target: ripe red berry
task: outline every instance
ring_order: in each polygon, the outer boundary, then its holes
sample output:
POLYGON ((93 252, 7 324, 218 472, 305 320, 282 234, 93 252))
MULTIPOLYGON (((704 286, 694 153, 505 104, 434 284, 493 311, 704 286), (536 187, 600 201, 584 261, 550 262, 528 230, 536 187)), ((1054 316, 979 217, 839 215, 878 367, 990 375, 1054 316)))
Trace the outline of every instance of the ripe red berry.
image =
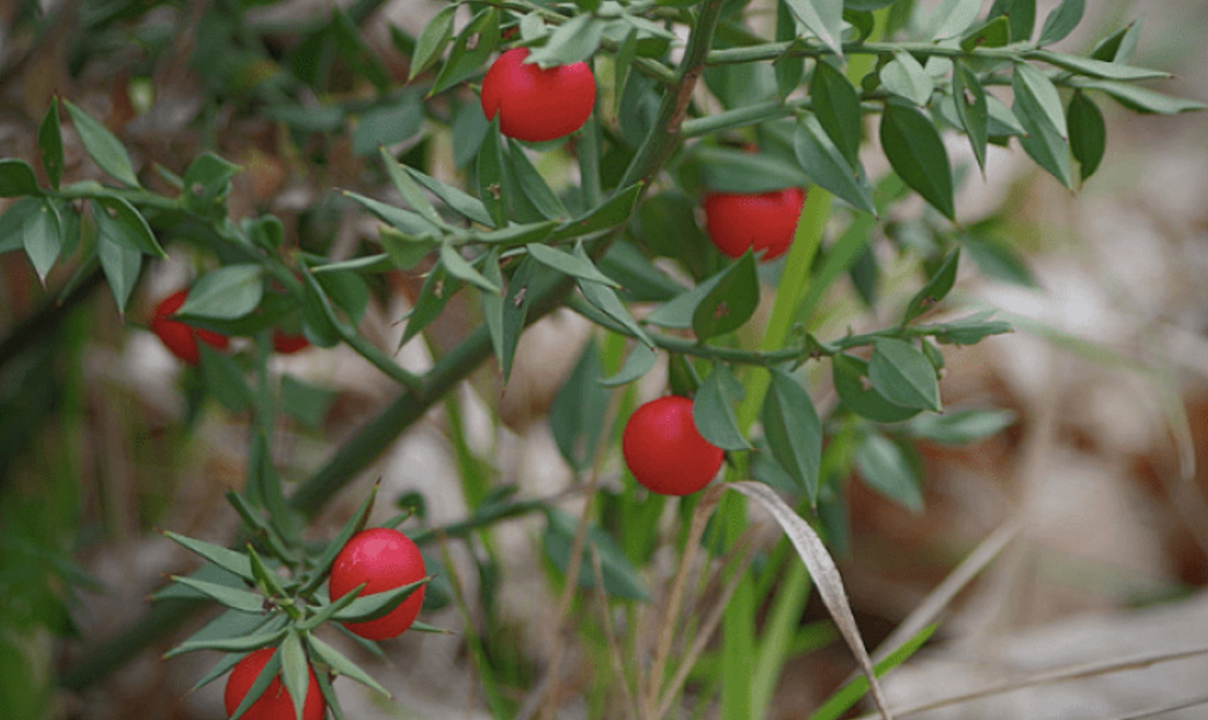
MULTIPOLYGON (((329 584, 330 596, 333 602, 361 584, 366 584, 359 597, 386 591, 422 580, 426 574, 422 555, 413 541, 404 534, 390 528, 372 528, 354 535, 342 549, 333 562, 329 584)), ((344 623, 347 629, 361 637, 373 640, 380 640, 398 636, 410 627, 420 611, 426 586, 421 586, 389 613, 375 620, 344 623)))
MULTIPOLYGON (((228 716, 233 715, 260 673, 276 651, 274 647, 266 647, 253 652, 237 663, 229 675, 224 693, 224 705, 228 716)), ((263 693, 241 717, 245 720, 295 720, 295 706, 278 674, 263 693)), ((323 720, 326 710, 326 706, 313 669, 309 669, 309 681, 303 708, 302 720, 323 720)))
POLYGON ((749 247, 758 252, 764 249, 763 260, 770 260, 784 253, 792 242, 805 198, 805 191, 800 188, 789 188, 781 190, 757 194, 712 193, 706 196, 704 203, 707 231, 713 243, 725 254, 731 257, 740 257, 749 247))
POLYGON ((724 459, 723 450, 709 443, 697 430, 693 416, 693 402, 687 398, 676 396, 666 396, 643 404, 630 417, 623 432, 622 447, 626 464, 638 482, 653 492, 666 495, 682 496, 697 492, 706 486, 716 475, 724 459))
POLYGON ((275 351, 280 354, 292 354, 309 347, 309 342, 304 334, 289 334, 276 327, 272 334, 272 343, 275 351))
POLYGON ((594 108, 596 87, 592 72, 584 61, 543 70, 536 64, 524 64, 524 60, 528 55, 527 48, 515 48, 505 52, 494 62, 484 78, 481 90, 481 102, 486 119, 491 120, 499 113, 502 134, 516 139, 536 142, 551 140, 570 134, 582 126, 594 108))
POLYGON ((171 318, 184 303, 187 296, 187 291, 180 290, 163 299, 154 310, 149 325, 151 331, 155 333, 169 350, 181 360, 191 365, 197 365, 201 359, 197 344, 198 338, 217 349, 227 349, 230 339, 220 334, 191 326, 171 318))

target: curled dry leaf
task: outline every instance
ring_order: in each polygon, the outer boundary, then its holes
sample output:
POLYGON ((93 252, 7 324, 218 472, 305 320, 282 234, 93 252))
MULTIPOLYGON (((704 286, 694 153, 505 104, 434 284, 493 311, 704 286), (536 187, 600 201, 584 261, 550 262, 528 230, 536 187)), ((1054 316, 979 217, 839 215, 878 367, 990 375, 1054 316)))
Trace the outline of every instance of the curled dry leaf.
POLYGON ((857 626, 838 569, 816 532, 766 484, 750 481, 727 483, 728 488, 735 490, 760 503, 772 516, 785 532, 810 573, 822 599, 845 641, 853 653, 863 673, 868 679, 874 703, 884 720, 892 720, 892 715, 857 626))

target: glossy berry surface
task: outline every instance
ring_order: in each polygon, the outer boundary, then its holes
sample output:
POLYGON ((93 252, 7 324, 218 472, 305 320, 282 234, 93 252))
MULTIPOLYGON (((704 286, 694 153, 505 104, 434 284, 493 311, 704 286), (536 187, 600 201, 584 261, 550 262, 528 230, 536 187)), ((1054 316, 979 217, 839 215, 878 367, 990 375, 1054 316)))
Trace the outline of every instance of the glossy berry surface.
POLYGON ((226 349, 229 343, 228 338, 220 334, 190 326, 173 318, 174 314, 185 302, 188 291, 180 290, 164 298, 154 310, 149 325, 150 330, 157 335, 166 348, 183 361, 191 365, 197 365, 201 359, 197 344, 198 339, 218 349, 226 349))
POLYGON ((800 188, 788 188, 781 190, 756 194, 710 193, 705 199, 706 230, 713 244, 729 257, 740 257, 749 247, 758 252, 763 250, 762 260, 774 259, 784 253, 792 242, 805 198, 805 191, 800 188))
MULTIPOLYGON (((266 647, 253 652, 235 665, 228 678, 224 694, 224 704, 228 717, 233 714, 277 649, 266 647)), ((240 718, 244 720, 295 720, 295 706, 278 674, 263 693, 240 718)), ((314 670, 309 668, 309 681, 302 716, 303 720, 323 720, 326 709, 314 670)))
MULTIPOLYGON (((389 590, 421 580, 426 575, 422 555, 413 541, 402 533, 388 528, 371 528, 354 535, 342 549, 333 562, 329 585, 331 600, 336 600, 363 583, 367 585, 361 592, 360 597, 389 590)), ((425 586, 421 586, 388 614, 375 620, 345 623, 346 628, 361 637, 373 640, 380 640, 398 636, 412 625, 422 606, 425 586)))
POLYGON ((272 337, 272 343, 275 351, 280 354, 292 354, 306 349, 310 344, 304 334, 293 334, 287 333, 278 328, 273 330, 272 337))
POLYGON ((481 92, 482 108, 487 119, 492 120, 499 113, 501 134, 517 139, 535 142, 551 140, 570 134, 582 126, 594 108, 596 87, 591 69, 583 62, 543 69, 536 64, 524 64, 524 60, 528 55, 527 48, 515 48, 505 52, 494 62, 483 80, 481 92))
POLYGON ((697 492, 706 486, 716 475, 724 459, 723 450, 709 443, 697 430, 693 416, 693 402, 688 398, 677 396, 666 396, 643 404, 630 417, 623 432, 622 449, 626 464, 638 482, 653 492, 665 495, 681 496, 697 492))

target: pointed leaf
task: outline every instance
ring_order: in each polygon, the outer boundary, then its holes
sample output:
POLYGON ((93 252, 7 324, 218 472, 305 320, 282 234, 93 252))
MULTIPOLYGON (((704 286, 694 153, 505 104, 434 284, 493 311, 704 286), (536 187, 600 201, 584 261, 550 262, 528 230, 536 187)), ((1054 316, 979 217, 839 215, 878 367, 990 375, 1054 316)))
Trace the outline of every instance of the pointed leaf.
POLYGON ((579 217, 565 222, 556 228, 550 237, 548 242, 556 242, 589 235, 616 227, 626 222, 632 214, 643 186, 639 183, 618 191, 602 204, 579 217))
POLYGON ((432 269, 422 285, 415 305, 407 317, 407 325, 400 342, 400 348, 438 317, 449 300, 464 286, 464 282, 450 275, 445 268, 443 262, 438 262, 432 269))
POLYGON ((37 184, 36 176, 31 166, 23 160, 15 159, 2 159, 0 163, 0 197, 38 196, 42 194, 37 184))
POLYGON ((282 659, 282 678, 289 697, 295 710, 295 720, 301 720, 310 680, 310 671, 301 640, 296 632, 289 632, 281 646, 279 653, 282 659))
POLYGON ((106 235, 99 235, 97 242, 97 254, 104 274, 109 285, 120 313, 124 313, 133 289, 137 281, 142 265, 142 254, 136 250, 115 242, 106 235))
POLYGON ((837 394, 845 407, 858 415, 880 423, 891 423, 905 420, 918 414, 920 409, 908 408, 892 403, 873 386, 868 376, 868 363, 862 359, 841 353, 832 356, 833 381, 837 394))
POLYGON ((176 314, 183 317, 227 319, 239 318, 253 311, 260 303, 264 292, 263 269, 259 264, 250 263, 223 266, 200 277, 190 290, 185 302, 176 314))
POLYGON ((533 294, 531 287, 539 276, 540 269, 532 258, 524 257, 520 262, 508 283, 506 296, 502 303, 502 356, 501 363, 505 382, 509 378, 518 341, 526 325, 527 317, 533 294))
POLYGON ((257 593, 216 583, 196 579, 191 577, 173 576, 174 581, 195 590, 207 596, 230 609, 248 613, 264 613, 264 604, 265 598, 257 593))
POLYGON ((925 285, 911 300, 907 306, 902 323, 906 324, 926 311, 942 300, 951 290, 955 282, 959 260, 960 251, 959 248, 950 253, 944 260, 936 272, 925 285))
POLYGON ((441 262, 445 269, 451 276, 470 283, 487 292, 498 294, 502 292, 502 288, 497 284, 492 282, 482 275, 469 261, 465 260, 451 243, 447 242, 441 244, 440 253, 441 262))
POLYGON ((1008 410, 992 409, 971 409, 941 414, 924 414, 917 417, 904 427, 913 436, 945 444, 956 445, 963 445, 976 442, 994 435, 1016 423, 1018 419, 1015 413, 1008 410))
POLYGON ((1113 33, 1096 44, 1091 53, 1091 58, 1105 62, 1126 63, 1130 60, 1135 50, 1140 33, 1141 24, 1139 20, 1135 20, 1126 26, 1113 33))
MULTIPOLYGON (((163 658, 167 659, 191 652, 202 650, 216 650, 231 653, 249 652, 278 643, 286 636, 287 630, 280 626, 284 623, 279 622, 274 624, 273 629, 268 629, 252 634, 242 634, 235 637, 210 639, 186 640, 164 654, 163 658)), ((229 609, 230 613, 259 620, 260 618, 229 609)))
POLYGON ((517 141, 509 139, 509 160, 521 190, 543 217, 555 220, 566 220, 570 213, 557 195, 550 187, 529 159, 523 148, 517 141))
POLYGON ((1076 91, 1072 96, 1067 114, 1070 148, 1075 159, 1079 162, 1081 176, 1084 181, 1093 175, 1104 155, 1106 146, 1106 128, 1103 115, 1095 104, 1080 91, 1076 91))
POLYGON ((139 183, 128 154, 121 142, 103 125, 73 103, 64 99, 64 105, 72 119, 73 124, 86 151, 101 169, 115 179, 131 187, 138 187, 139 183))
POLYGON ((962 60, 955 64, 953 76, 953 94, 958 117, 968 137, 979 166, 985 173, 986 149, 988 138, 988 124, 989 120, 986 94, 976 76, 962 60))
POLYGON ((936 40, 944 39, 960 35, 975 22, 981 5, 981 0, 944 0, 931 16, 929 37, 936 40))
POLYGON ((500 131, 500 117, 497 113, 479 150, 476 169, 480 197, 491 218, 493 227, 504 227, 508 218, 508 188, 506 184, 504 165, 502 137, 500 131))
POLYGON ((875 341, 873 354, 868 366, 868 375, 874 388, 888 400, 903 407, 925 409, 940 412, 941 408, 935 369, 920 350, 906 341, 890 338, 882 338, 875 341))
POLYGON ((603 37, 604 23, 589 14, 582 14, 571 18, 557 27, 549 37, 544 45, 531 51, 525 62, 537 64, 543 69, 585 61, 595 54, 603 37))
POLYGON ((742 394, 742 385, 734 377, 726 365, 718 363, 710 374, 702 383, 694 399, 693 406, 693 415, 696 427, 702 436, 712 444, 725 450, 734 451, 749 449, 751 446, 738 428, 734 404, 742 394))
POLYGON ((629 352, 621 368, 615 375, 600 379, 599 383, 606 387, 616 387, 632 382, 641 378, 655 366, 658 356, 657 352, 644 344, 638 343, 629 352))
POLYGON ((429 95, 434 95, 444 91, 479 73, 494 50, 500 38, 500 11, 493 7, 479 11, 458 36, 448 57, 437 76, 429 95))
POLYGON ((60 124, 58 95, 52 97, 49 107, 40 124, 38 134, 38 142, 41 161, 51 185, 55 189, 59 188, 64 166, 64 151, 60 124))
POLYGON ((169 531, 163 531, 165 536, 227 571, 241 577, 249 582, 255 581, 249 558, 244 554, 216 545, 169 531))
POLYGON ((438 59, 452 37, 454 16, 459 6, 454 3, 443 8, 428 22, 417 41, 411 60, 408 81, 412 80, 419 74, 425 70, 438 59))
POLYGON ((871 191, 862 173, 858 173, 835 145, 822 127, 818 119, 811 115, 805 115, 796 129, 794 137, 794 151, 802 169, 811 182, 825 189, 855 207, 875 216, 876 210, 871 191))
POLYGON ((439 237, 442 233, 441 227, 421 215, 359 194, 352 191, 343 191, 343 195, 355 201, 364 207, 380 219, 407 235, 418 237, 439 237))
POLYGON ((754 254, 749 250, 722 272, 717 282, 700 301, 692 312, 692 328, 700 341, 735 331, 747 322, 756 310, 760 299, 759 284, 754 254))
MULTIPOLYGON (((599 558, 606 593, 610 596, 646 602, 651 598, 638 570, 633 563, 607 532, 593 524, 588 527, 578 575, 578 586, 588 589, 596 587, 592 558, 593 553, 599 558)), ((548 522, 543 538, 543 546, 548 557, 563 574, 567 573, 578 520, 564 512, 554 509, 547 513, 548 522)))
POLYGON ((393 184, 403 198, 417 213, 434 226, 438 228, 443 228, 447 225, 414 179, 385 147, 380 146, 379 153, 393 184))
POLYGON ((653 348, 653 342, 633 317, 612 288, 602 284, 588 281, 580 280, 578 284, 581 292, 588 302, 627 329, 632 335, 645 344, 653 348))
POLYGON ((1038 46, 1048 45, 1063 39, 1073 31, 1082 19, 1085 7, 1085 0, 1062 0, 1061 4, 1049 14, 1046 18, 1037 42, 1038 46))
POLYGON ((842 53, 843 0, 786 0, 790 9, 802 24, 820 40, 822 44, 842 59, 842 53))
POLYGON ((557 446, 563 457, 573 469, 582 470, 590 467, 595 457, 603 427, 603 417, 608 406, 609 392, 596 382, 603 370, 596 343, 590 340, 583 350, 573 370, 558 393, 550 410, 550 427, 557 446))
POLYGON ((230 720, 239 720, 250 709, 252 705, 264 695, 270 685, 277 677, 281 670, 281 658, 280 653, 275 651, 262 669, 241 701, 230 716, 230 720))
POLYGON ((389 698, 391 694, 358 666, 334 648, 312 634, 307 634, 306 639, 307 643, 318 659, 329 666, 334 673, 345 676, 389 698))
POLYGON ((547 245, 531 243, 525 246, 530 256, 536 261, 564 274, 592 282, 599 283, 618 289, 620 285, 599 271, 586 255, 575 255, 563 252, 547 245))
POLYGON ((924 504, 920 479, 911 460, 899 445, 882 434, 874 432, 868 434, 856 449, 854 458, 856 468, 866 483, 885 496, 901 504, 916 514, 922 512, 924 504))
POLYGON ((886 90, 908 100, 917 106, 922 107, 928 104, 934 87, 932 78, 920 63, 911 54, 898 49, 893 55, 893 59, 882 68, 879 75, 883 86, 886 90))
MULTIPOLYGON (((823 59, 817 62, 810 84, 811 107, 819 124, 847 162, 848 166, 855 166, 858 162, 858 157, 863 119, 859 96, 855 88, 843 73, 830 62, 823 59)), ((799 155, 807 175, 811 175, 810 166, 799 155)))
POLYGON ((390 613, 415 592, 425 585, 431 578, 425 578, 418 581, 384 591, 360 596, 355 600, 333 614, 332 619, 342 622, 364 622, 378 619, 390 613))
POLYGON ((1171 115, 1184 112, 1208 109, 1208 105, 1197 101, 1171 96, 1132 84, 1115 81, 1097 80, 1077 83, 1076 87, 1101 90, 1107 93, 1125 107, 1138 112, 1171 115))
POLYGON ((955 220, 953 180, 946 149, 933 123, 917 109, 890 101, 886 104, 880 127, 881 144, 892 167, 907 184, 950 220, 955 220))
POLYGON ((143 253, 161 258, 167 257, 143 216, 127 201, 121 198, 105 196, 95 196, 92 200, 99 233, 105 235, 111 239, 143 253))
POLYGON ((1170 78, 1171 74, 1164 71, 1131 66, 1116 62, 1109 62, 1050 51, 1039 50, 1029 56, 1044 61, 1061 68, 1079 74, 1101 79, 1129 81, 1170 78))
POLYGON ((988 48, 1002 47, 1010 43, 1010 19, 1004 15, 991 18, 968 31, 961 39, 961 48, 968 53, 979 47, 988 48))
POLYGON ((777 368, 771 371, 771 383, 763 405, 762 418, 765 437, 772 455, 779 464, 807 494, 812 505, 816 503, 819 489, 818 477, 822 448, 822 426, 809 394, 794 378, 777 368))
POLYGON ((1026 42, 1030 40, 1035 27, 1036 11, 1036 0, 995 0, 988 15, 988 19, 1003 16, 1008 18, 1010 25, 1010 42, 1026 42))
POLYGON ((46 199, 41 199, 36 208, 25 217, 21 233, 26 254, 43 284, 47 275, 59 257, 63 243, 61 219, 53 203, 46 199))
POLYGON ((1034 161, 1057 179, 1066 187, 1072 187, 1072 179, 1070 163, 1070 149, 1068 141, 1062 135, 1068 131, 1064 125, 1060 131, 1053 127, 1045 116, 1038 114, 1026 99, 1017 94, 1013 112, 1019 119, 1026 132, 1020 139, 1021 146, 1034 161))
POLYGON ((1020 115, 1018 108, 1022 106, 1026 114, 1031 114, 1035 123, 1046 123, 1057 131, 1064 139, 1066 130, 1066 122, 1061 100, 1055 85, 1043 72, 1026 63, 1016 63, 1012 81, 1012 85, 1016 98, 1016 114, 1020 115))

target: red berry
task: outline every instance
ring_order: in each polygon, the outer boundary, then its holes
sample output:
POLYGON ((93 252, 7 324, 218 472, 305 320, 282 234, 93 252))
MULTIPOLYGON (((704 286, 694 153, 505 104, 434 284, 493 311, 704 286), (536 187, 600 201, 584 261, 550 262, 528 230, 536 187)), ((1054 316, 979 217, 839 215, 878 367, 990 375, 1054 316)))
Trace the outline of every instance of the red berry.
POLYGON ((163 299, 154 310, 149 325, 150 329, 173 354, 183 361, 191 365, 197 365, 201 359, 197 344, 197 338, 218 349, 226 349, 230 341, 227 337, 214 332, 197 328, 170 318, 184 304, 188 291, 180 290, 163 299))
POLYGON ((709 443, 697 430, 693 416, 693 401, 679 396, 666 396, 643 404, 632 414, 624 429, 622 448, 626 464, 638 482, 653 492, 666 495, 682 496, 697 492, 706 486, 716 475, 724 459, 723 450, 709 443))
POLYGON ((524 60, 528 55, 527 48, 515 48, 505 52, 494 62, 484 78, 481 91, 482 108, 487 119, 492 121, 498 112, 502 134, 516 139, 536 142, 551 140, 570 134, 582 126, 594 108, 596 87, 592 72, 584 61, 543 70, 536 64, 524 64, 524 60))
POLYGON ((272 339, 273 347, 276 352, 280 354, 292 354, 309 347, 309 342, 304 334, 288 334, 278 328, 273 330, 272 339))
POLYGON ((805 198, 805 191, 800 188, 788 188, 781 190, 757 194, 710 193, 705 199, 706 229, 713 243, 725 254, 731 257, 740 257, 749 247, 757 251, 765 250, 761 260, 770 260, 784 253, 792 242, 805 198))
MULTIPOLYGON (((234 713, 267 663, 276 651, 274 647, 266 647, 253 652, 237 663, 229 675, 224 694, 224 704, 228 717, 234 713)), ((278 673, 263 693, 241 717, 245 720, 295 720, 295 706, 278 673)), ((323 720, 326 708, 313 667, 309 671, 309 680, 302 715, 303 720, 323 720)))
MULTIPOLYGON (((422 580, 426 574, 422 555, 413 541, 404 534, 390 528, 373 528, 361 532, 351 538, 334 560, 329 581, 330 596, 333 602, 362 584, 366 584, 359 597, 386 591, 422 580)), ((412 625, 422 606, 425 586, 421 586, 389 613, 375 620, 344 623, 347 629, 361 637, 373 640, 380 640, 398 636, 412 625)))

